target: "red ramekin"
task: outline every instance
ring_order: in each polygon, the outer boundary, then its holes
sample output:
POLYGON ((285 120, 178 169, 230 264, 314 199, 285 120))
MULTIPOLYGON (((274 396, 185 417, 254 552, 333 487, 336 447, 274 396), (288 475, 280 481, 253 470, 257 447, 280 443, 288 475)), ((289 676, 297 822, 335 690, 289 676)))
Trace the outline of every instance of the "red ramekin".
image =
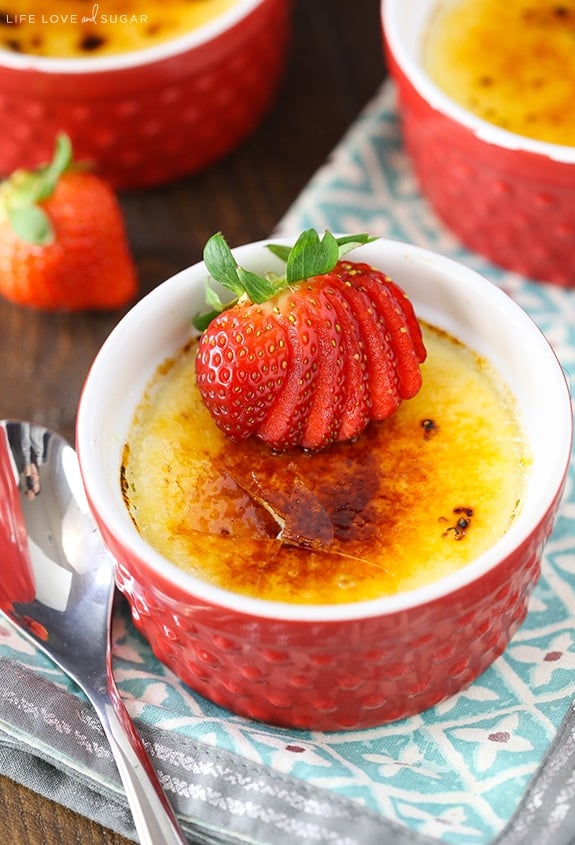
MULTIPOLYGON (((88 499, 103 536, 117 561, 117 584, 130 603, 135 624, 149 640, 156 655, 193 689, 225 708, 249 718, 302 729, 335 730, 364 728, 416 714, 468 685, 500 655, 525 616, 529 594, 538 577, 542 550, 554 524, 570 458, 572 419, 570 396, 561 366, 539 329, 512 299, 473 270, 422 248, 380 239, 348 255, 383 269, 407 292, 419 317, 459 338, 490 361, 514 393, 532 458, 522 508, 506 534, 480 557, 453 574, 421 588, 370 601, 329 605, 302 605, 268 601, 226 591, 175 567, 139 535, 123 500, 120 474, 123 449, 135 409, 156 369, 190 339, 192 316, 203 307, 207 270, 202 262, 169 279, 136 304, 108 337, 93 364, 82 393, 77 420, 77 448, 88 499)), ((282 271, 282 265, 260 242, 234 250, 237 262, 255 272, 282 271)))
POLYGON ((198 171, 229 152, 254 130, 273 101, 285 63, 289 38, 291 0, 238 0, 230 9, 209 23, 182 36, 150 48, 114 56, 69 59, 41 57, 0 51, 0 175, 6 176, 17 168, 30 168, 51 159, 56 134, 62 130, 70 136, 77 159, 91 161, 99 173, 120 189, 159 185, 198 171))
POLYGON ((575 285, 575 147, 560 146, 520 136, 482 120, 455 103, 430 80, 422 65, 422 43, 431 15, 439 0, 381 0, 381 15, 385 50, 389 71, 396 83, 399 110, 406 147, 411 157, 422 192, 439 216, 464 244, 496 264, 531 278, 568 287, 575 285))

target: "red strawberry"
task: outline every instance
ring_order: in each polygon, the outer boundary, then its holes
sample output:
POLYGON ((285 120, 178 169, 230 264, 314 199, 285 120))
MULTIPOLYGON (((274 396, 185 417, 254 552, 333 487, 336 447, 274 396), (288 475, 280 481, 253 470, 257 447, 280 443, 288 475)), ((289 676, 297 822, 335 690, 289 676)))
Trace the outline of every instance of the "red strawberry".
POLYGON ((330 296, 340 324, 343 343, 344 381, 344 396, 341 411, 341 419, 338 434, 338 440, 352 439, 364 429, 371 417, 372 402, 369 387, 369 373, 366 346, 357 317, 348 298, 342 294, 341 286, 338 282, 325 288, 326 295, 330 296))
POLYGON ((88 309, 113 309, 124 305, 134 297, 137 287, 135 267, 129 250, 121 211, 115 193, 100 177, 73 165, 69 139, 62 134, 57 140, 53 162, 34 171, 17 171, 0 186, 0 294, 16 304, 52 311, 72 311, 88 309))
POLYGON ((209 331, 204 334, 197 358, 197 369, 201 371, 202 393, 218 426, 232 439, 241 439, 247 431, 262 426, 278 393, 284 388, 289 373, 293 371, 291 351, 285 327, 279 322, 268 304, 258 305, 246 302, 220 314, 211 324, 209 331))
POLYGON ((341 419, 341 408, 344 398, 344 348, 341 327, 337 318, 337 313, 325 289, 330 280, 328 276, 319 276, 302 283, 296 290, 292 298, 292 309, 298 309, 302 300, 310 310, 310 319, 316 330, 318 342, 317 353, 311 365, 316 374, 316 382, 304 426, 300 442, 303 447, 312 449, 321 448, 336 440, 341 419))
POLYGON ((370 299, 370 306, 379 317, 397 364, 397 392, 401 399, 410 398, 417 393, 421 385, 420 362, 425 358, 425 351, 415 315, 411 303, 404 293, 388 276, 363 263, 343 261, 336 266, 336 271, 344 281, 348 282, 353 290, 363 292, 370 299))
POLYGON ((281 294, 274 310, 275 318, 285 327, 286 343, 290 357, 286 381, 269 413, 259 429, 258 434, 266 442, 272 444, 277 449, 286 449, 301 442, 315 391, 318 373, 315 365, 319 347, 319 339, 315 323, 312 318, 310 305, 306 302, 296 303, 289 292, 281 294))
POLYGON ((337 239, 327 231, 322 240, 313 229, 303 233, 292 248, 269 245, 270 250, 287 261, 285 278, 261 278, 239 267, 221 234, 212 236, 203 254, 210 275, 236 294, 236 300, 224 306, 209 287, 209 301, 222 313, 196 319, 196 326, 204 330, 199 342, 196 363, 197 382, 204 401, 219 427, 234 441, 254 435, 279 451, 299 445, 312 451, 359 435, 371 419, 382 419, 393 413, 404 399, 414 396, 421 384, 420 365, 426 354, 418 321, 412 307, 402 290, 382 273, 365 264, 339 259, 349 250, 372 239, 364 234, 337 239))
POLYGON ((392 349, 386 324, 369 297, 365 292, 348 284, 343 293, 350 302, 362 335, 366 349, 369 393, 371 402, 370 415, 372 419, 383 419, 393 413, 399 405, 400 400, 398 386, 398 378, 392 349))

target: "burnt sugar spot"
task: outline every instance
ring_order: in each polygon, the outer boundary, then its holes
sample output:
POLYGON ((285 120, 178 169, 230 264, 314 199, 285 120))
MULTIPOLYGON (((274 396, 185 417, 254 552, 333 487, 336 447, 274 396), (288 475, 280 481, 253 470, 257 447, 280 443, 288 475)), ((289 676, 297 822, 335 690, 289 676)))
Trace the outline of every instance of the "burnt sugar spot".
POLYGON ((458 506, 453 508, 451 520, 445 517, 440 517, 440 522, 446 522, 451 521, 451 524, 443 531, 443 536, 452 538, 457 541, 463 540, 466 536, 471 526, 472 518, 474 514, 474 509, 469 506, 458 506))
POLYGON ((107 42, 105 37, 91 33, 83 36, 79 43, 79 50, 83 53, 93 53, 105 47, 107 42))
POLYGON ((437 433, 439 429, 437 422, 433 419, 429 418, 424 418, 420 424, 424 434, 424 439, 427 440, 431 439, 431 437, 437 433))
POLYGON ((274 516, 279 537, 288 544, 328 551, 335 541, 364 541, 373 536, 376 526, 376 514, 373 507, 374 499, 380 490, 381 469, 376 456, 371 450, 367 439, 352 444, 336 444, 326 451, 310 454, 299 450, 272 455, 266 446, 257 441, 243 442, 241 449, 227 448, 221 456, 222 467, 255 502, 274 516))

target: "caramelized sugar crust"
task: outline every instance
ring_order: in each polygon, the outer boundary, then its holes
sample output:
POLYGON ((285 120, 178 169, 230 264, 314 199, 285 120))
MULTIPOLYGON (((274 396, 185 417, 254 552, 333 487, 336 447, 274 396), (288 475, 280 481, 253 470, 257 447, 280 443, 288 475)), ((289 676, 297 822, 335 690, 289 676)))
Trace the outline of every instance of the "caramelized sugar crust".
POLYGON ((562 145, 575 146, 575 52, 574 45, 575 23, 575 0, 536 0, 438 0, 436 13, 432 18, 425 42, 424 61, 431 78, 456 102, 489 122, 525 136, 562 145))
POLYGON ((6 0, 0 11, 0 50, 60 58, 90 57, 122 53, 149 47, 184 34, 208 22, 233 5, 236 0, 107 0, 103 3, 96 3, 91 0, 6 0))
POLYGON ((520 507, 529 458, 513 399, 486 361, 441 331, 423 326, 429 360, 423 365, 423 386, 418 396, 404 403, 393 417, 370 425, 355 442, 339 443, 318 454, 296 450, 276 455, 256 438, 232 444, 216 427, 202 403, 194 381, 194 343, 160 368, 139 408, 125 449, 122 482, 126 504, 139 531, 153 546, 179 566, 226 589, 258 597, 289 602, 326 604, 363 600, 418 587, 465 565, 504 534, 520 507))

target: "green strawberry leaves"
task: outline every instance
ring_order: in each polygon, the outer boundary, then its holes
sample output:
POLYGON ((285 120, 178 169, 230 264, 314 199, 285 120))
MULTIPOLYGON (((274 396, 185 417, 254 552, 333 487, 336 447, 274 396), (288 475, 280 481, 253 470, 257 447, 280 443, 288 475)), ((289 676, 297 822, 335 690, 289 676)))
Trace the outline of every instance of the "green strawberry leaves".
POLYGON ((72 148, 70 140, 67 135, 61 133, 56 138, 54 154, 51 162, 33 171, 18 170, 0 186, 0 202, 15 233, 24 241, 41 246, 48 245, 54 241, 54 233, 49 217, 41 207, 41 203, 53 194, 60 178, 72 166, 72 148))
POLYGON ((212 278, 234 294, 235 298, 230 302, 223 303, 208 281, 206 287, 206 301, 212 310, 205 314, 198 315, 193 322, 196 329, 203 331, 216 316, 224 310, 231 307, 243 296, 255 303, 263 303, 288 286, 297 284, 309 278, 330 272, 344 255, 351 250, 377 239, 364 233, 337 238, 327 229, 322 238, 314 228, 302 232, 292 247, 280 244, 268 244, 267 249, 287 264, 285 276, 277 276, 270 273, 262 277, 239 266, 222 234, 217 232, 208 241, 204 249, 204 261, 212 278))
POLYGON ((322 240, 314 229, 308 229, 301 234, 293 247, 288 249, 287 253, 278 245, 271 244, 268 248, 279 257, 286 261, 286 277, 288 285, 315 275, 319 275, 329 272, 335 265, 339 256, 339 250, 337 240, 330 232, 326 231, 322 240))
POLYGON ((337 238, 327 229, 322 239, 315 229, 308 229, 302 233, 292 247, 276 244, 269 244, 268 249, 278 257, 286 262, 286 278, 287 284, 293 284, 314 276, 330 272, 344 255, 351 250, 376 239, 366 234, 353 235, 337 238))
POLYGON ((32 244, 44 246, 48 245, 54 241, 54 235, 52 226, 48 217, 42 209, 35 205, 22 205, 9 203, 7 206, 7 216, 11 226, 20 239, 32 244))
POLYGON ((237 295, 238 297, 246 293, 253 302, 263 302, 272 297, 277 290, 272 282, 240 267, 236 262, 230 249, 222 235, 218 233, 210 238, 204 249, 204 259, 206 266, 212 277, 237 295))

